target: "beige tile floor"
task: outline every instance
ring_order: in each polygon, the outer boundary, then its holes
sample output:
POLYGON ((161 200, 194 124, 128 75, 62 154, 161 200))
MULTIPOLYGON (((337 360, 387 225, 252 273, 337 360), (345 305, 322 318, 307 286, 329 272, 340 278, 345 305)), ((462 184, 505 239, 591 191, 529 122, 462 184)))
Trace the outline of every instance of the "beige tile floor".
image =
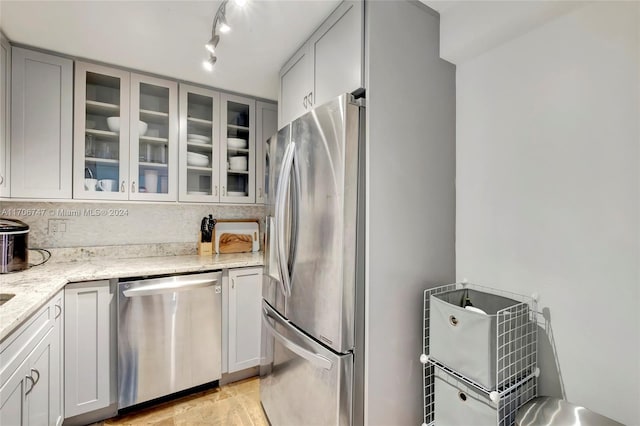
POLYGON ((121 425, 151 425, 166 426, 209 425, 232 426, 269 426, 260 404, 259 391, 259 377, 251 378, 187 396, 133 413, 113 418, 97 424, 102 426, 121 425))

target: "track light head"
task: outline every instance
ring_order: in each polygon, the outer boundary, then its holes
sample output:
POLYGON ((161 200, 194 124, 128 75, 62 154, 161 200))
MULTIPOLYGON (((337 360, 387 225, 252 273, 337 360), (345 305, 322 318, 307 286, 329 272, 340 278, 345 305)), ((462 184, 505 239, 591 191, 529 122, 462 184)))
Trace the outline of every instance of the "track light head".
POLYGON ((216 33, 205 45, 205 48, 212 54, 214 54, 219 41, 219 37, 216 33))
POLYGON ((205 70, 210 72, 212 71, 217 60, 217 57, 212 55, 210 55, 209 58, 203 61, 203 66, 205 69, 205 70))
POLYGON ((221 33, 228 33, 231 29, 226 20, 224 13, 221 13, 219 17, 219 29, 221 33))

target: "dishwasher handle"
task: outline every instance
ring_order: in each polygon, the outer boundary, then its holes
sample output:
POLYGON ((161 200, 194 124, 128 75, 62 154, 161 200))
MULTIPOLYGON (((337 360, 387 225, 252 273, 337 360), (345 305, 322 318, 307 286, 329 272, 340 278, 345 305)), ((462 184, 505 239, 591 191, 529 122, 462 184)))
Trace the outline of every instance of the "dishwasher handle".
MULTIPOLYGON (((208 278, 206 279, 192 280, 177 282, 171 282, 151 284, 146 285, 125 290, 122 292, 125 297, 150 296, 191 290, 199 288, 203 288, 212 286, 219 281, 217 278, 208 278)), ((215 293, 219 293, 218 288, 215 293)))

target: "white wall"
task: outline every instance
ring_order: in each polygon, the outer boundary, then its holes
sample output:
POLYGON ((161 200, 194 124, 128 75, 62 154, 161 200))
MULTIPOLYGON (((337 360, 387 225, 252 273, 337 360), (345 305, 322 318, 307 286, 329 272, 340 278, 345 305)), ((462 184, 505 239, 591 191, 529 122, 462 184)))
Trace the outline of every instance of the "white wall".
POLYGON ((640 420, 640 235, 639 186, 640 105, 640 2, 598 2, 581 7, 457 66, 457 119, 456 274, 459 279, 527 294, 540 294, 540 308, 549 308, 554 346, 545 338, 540 345, 547 353, 555 347, 562 382, 558 379, 554 362, 543 355, 540 394, 561 394, 563 383, 567 399, 632 426, 640 420))

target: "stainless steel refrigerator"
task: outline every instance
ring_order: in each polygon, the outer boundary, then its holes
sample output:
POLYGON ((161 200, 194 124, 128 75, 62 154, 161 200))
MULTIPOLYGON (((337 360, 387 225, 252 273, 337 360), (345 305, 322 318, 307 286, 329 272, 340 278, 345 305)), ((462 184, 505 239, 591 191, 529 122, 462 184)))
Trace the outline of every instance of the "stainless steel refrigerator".
POLYGON ((261 365, 261 402, 272 425, 341 425, 362 424, 363 384, 364 228, 364 165, 364 108, 361 101, 345 94, 309 112, 283 128, 267 141, 265 186, 267 193, 265 264, 262 311, 263 335, 263 355, 261 365))

